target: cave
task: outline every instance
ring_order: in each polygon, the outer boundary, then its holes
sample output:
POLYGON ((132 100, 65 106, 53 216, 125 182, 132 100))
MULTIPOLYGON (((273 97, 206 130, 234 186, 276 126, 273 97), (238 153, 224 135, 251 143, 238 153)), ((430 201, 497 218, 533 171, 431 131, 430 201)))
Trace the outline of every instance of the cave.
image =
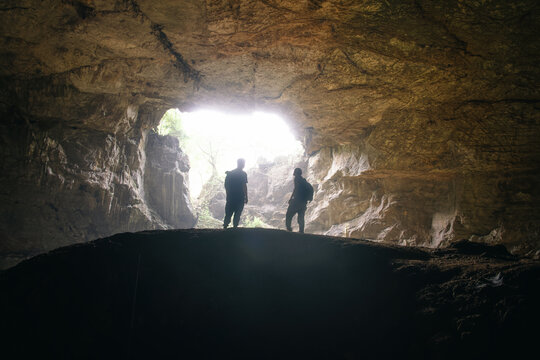
MULTIPOLYGON (((404 357, 443 358, 526 354, 537 335, 540 270, 540 65, 540 6, 536 0, 437 1, 417 0, 184 0, 180 1, 118 0, 1 0, 0 157, 0 276, 2 327, 15 357, 31 335, 50 358, 96 358, 110 347, 115 357, 185 356, 198 358, 235 357, 282 357, 360 358, 364 355, 390 359, 403 351, 404 357), (167 110, 194 111, 205 107, 235 113, 269 111, 286 119, 296 139, 302 142, 305 154, 297 164, 262 164, 250 177, 251 217, 264 216, 274 229, 194 230, 200 218, 190 198, 189 179, 190 159, 175 137, 159 135, 155 130, 167 110), (292 169, 300 166, 316 191, 306 214, 306 235, 284 232, 282 200, 292 191, 292 169), (171 301, 160 306, 152 292, 166 296, 164 289, 172 290, 171 298, 202 316, 211 328, 198 324, 197 316, 175 311, 171 301), (80 328, 68 320, 77 311, 74 304, 56 298, 55 292, 91 306, 80 328), (141 284, 155 280, 157 285, 141 290, 140 316, 131 300, 134 277, 142 266, 141 284), (246 305, 244 311, 227 300, 212 302, 206 297, 228 294, 216 279, 233 285, 231 296, 246 305), (239 323, 220 327, 225 315, 208 316, 226 307, 239 323), (175 352, 171 334, 186 336, 184 351, 175 352), (180 277, 194 296, 185 298, 173 286, 180 277), (48 325, 72 342, 56 346, 48 325), (222 269, 200 270, 206 255, 222 269), (174 265, 170 252, 180 252, 186 265, 174 265), (185 320, 200 336, 178 330, 185 320), (253 343, 245 348, 232 340, 234 334, 253 343), (270 324, 265 330, 250 323, 250 317, 270 324), (273 299, 279 304, 268 314, 265 299, 273 299), (377 290, 376 296, 357 288, 360 283, 377 290), (290 273, 295 287, 278 280, 290 273), (221 261, 218 252, 230 255, 236 262, 221 261), (122 329, 121 347, 111 335, 122 329), (389 285, 390 289, 364 275, 368 273, 389 285), (253 278, 242 278, 239 270, 252 271, 253 278), (98 294, 115 293, 109 303, 98 294), (305 294, 321 295, 318 305, 305 294), (356 300, 370 311, 355 309, 356 300), (402 305, 389 301, 403 297, 402 305), (297 333, 311 328, 304 338, 297 333), (260 303, 248 307, 246 299, 260 303)), ((23 354, 34 358, 40 351, 28 348, 23 354)))

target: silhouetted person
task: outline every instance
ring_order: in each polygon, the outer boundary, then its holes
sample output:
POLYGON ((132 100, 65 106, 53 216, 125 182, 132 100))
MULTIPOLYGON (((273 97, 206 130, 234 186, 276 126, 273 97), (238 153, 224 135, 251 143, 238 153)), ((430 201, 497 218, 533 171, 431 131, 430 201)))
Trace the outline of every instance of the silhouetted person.
POLYGON ((304 218, 307 207, 307 203, 313 199, 313 187, 301 176, 303 171, 299 168, 296 168, 293 173, 294 179, 294 189, 290 199, 286 215, 286 227, 288 231, 292 231, 291 222, 295 214, 298 214, 297 219, 299 226, 299 232, 303 234, 305 222, 304 218))
POLYGON ((233 224, 234 228, 238 227, 240 217, 244 207, 244 204, 248 202, 247 185, 247 174, 243 170, 245 163, 245 159, 237 159, 237 168, 231 171, 227 171, 225 180, 226 198, 225 215, 223 227, 225 229, 227 228, 234 213, 233 224))

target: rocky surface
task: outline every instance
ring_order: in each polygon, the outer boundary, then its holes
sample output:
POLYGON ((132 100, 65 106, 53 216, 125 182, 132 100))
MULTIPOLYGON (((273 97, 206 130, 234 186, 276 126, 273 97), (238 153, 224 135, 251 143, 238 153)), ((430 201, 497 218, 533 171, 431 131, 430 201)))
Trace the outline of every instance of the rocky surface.
POLYGON ((369 242, 264 229, 175 230, 120 234, 93 242, 66 247, 32 259, 0 273, 0 328, 3 356, 9 358, 188 358, 366 359, 419 359, 526 358, 535 351, 540 317, 540 265, 538 261, 514 258, 503 247, 460 242, 442 251, 376 244, 369 242))
POLYGON ((15 112, 3 112, 2 139, 0 147, 5 155, 0 161, 0 168, 3 174, 0 182, 2 203, 0 221, 0 268, 8 267, 27 257, 64 245, 91 240, 118 232, 177 227, 192 227, 195 221, 190 205, 185 176, 189 166, 186 157, 179 157, 177 140, 173 138, 162 140, 155 134, 149 136, 148 147, 145 133, 135 126, 126 135, 70 126, 55 126, 44 131, 25 121, 15 112), (173 143, 167 147, 155 145, 168 140, 173 143))
MULTIPOLYGON (((140 184, 143 183, 144 138, 167 108, 179 107, 182 111, 204 106, 249 111, 255 109, 280 112, 303 141, 315 169, 311 179, 321 187, 311 211, 313 230, 401 243, 439 245, 462 239, 505 244, 513 253, 534 254, 539 249, 540 115, 540 9, 537 0, 2 0, 0 3, 0 110, 2 115, 2 253, 42 249, 104 233, 88 219, 95 216, 107 231, 162 227, 162 220, 152 217, 140 184), (59 169, 77 169, 87 178, 100 178, 68 189, 59 178, 71 179, 59 169), (104 219, 110 206, 78 215, 77 207, 91 208, 119 204, 114 216, 104 219), (66 214, 66 221, 55 217, 56 209, 66 214), (114 187, 100 185, 113 178, 114 187), (64 158, 59 146, 72 154, 64 158), (46 239, 39 235, 43 230, 51 233, 46 239), (52 239, 62 239, 50 246, 52 239)), ((163 214, 175 213, 165 204, 158 206, 163 214)))
POLYGON ((381 170, 372 165, 369 151, 358 147, 345 146, 340 148, 323 149, 310 158, 308 179, 317 186, 318 190, 307 214, 307 231, 397 243, 404 245, 419 245, 433 247, 445 246, 454 241, 463 239, 490 244, 503 244, 513 253, 537 256, 539 247, 540 210, 537 205, 540 201, 540 180, 536 169, 510 171, 506 168, 486 170, 435 170, 427 171, 381 170))
POLYGON ((166 223, 175 228, 189 228, 194 227, 196 220, 190 201, 188 186, 189 159, 179 148, 178 140, 170 136, 161 136, 153 132, 148 134, 146 149, 146 162, 144 178, 144 185, 146 198, 150 207, 155 210, 158 214, 166 223))

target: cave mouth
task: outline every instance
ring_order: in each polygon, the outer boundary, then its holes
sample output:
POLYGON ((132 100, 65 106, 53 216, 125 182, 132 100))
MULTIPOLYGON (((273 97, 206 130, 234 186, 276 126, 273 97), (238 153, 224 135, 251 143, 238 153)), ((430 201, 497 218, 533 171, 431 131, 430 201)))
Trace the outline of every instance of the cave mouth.
MULTIPOLYGON (((245 170, 248 174, 250 199, 257 203, 264 200, 272 190, 271 183, 275 180, 268 177, 287 178, 292 173, 294 166, 302 162, 305 152, 303 145, 295 137, 286 121, 277 114, 258 111, 240 114, 227 113, 203 108, 192 112, 182 112, 176 108, 168 110, 163 116, 156 130, 161 135, 176 136, 179 140, 179 146, 189 159, 190 165, 188 185, 192 203, 194 204, 199 220, 196 227, 220 227, 223 215, 221 209, 224 205, 223 183, 226 171, 234 169, 238 158, 244 158, 246 162, 245 170), (276 175, 275 167, 286 170, 283 174, 276 175)), ((244 226, 257 227, 271 227, 271 215, 249 210, 245 212, 244 226)))

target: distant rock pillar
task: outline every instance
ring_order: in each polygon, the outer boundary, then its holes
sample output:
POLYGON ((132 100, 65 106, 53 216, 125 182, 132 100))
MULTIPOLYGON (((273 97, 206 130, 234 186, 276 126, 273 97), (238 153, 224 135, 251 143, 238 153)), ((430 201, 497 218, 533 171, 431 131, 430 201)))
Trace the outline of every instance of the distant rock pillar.
POLYGON ((171 136, 162 136, 150 131, 147 137, 146 146, 146 160, 144 180, 145 196, 149 208, 157 214, 165 223, 173 228, 190 228, 195 226, 196 220, 190 199, 188 184, 189 158, 179 147, 178 139, 171 136))

